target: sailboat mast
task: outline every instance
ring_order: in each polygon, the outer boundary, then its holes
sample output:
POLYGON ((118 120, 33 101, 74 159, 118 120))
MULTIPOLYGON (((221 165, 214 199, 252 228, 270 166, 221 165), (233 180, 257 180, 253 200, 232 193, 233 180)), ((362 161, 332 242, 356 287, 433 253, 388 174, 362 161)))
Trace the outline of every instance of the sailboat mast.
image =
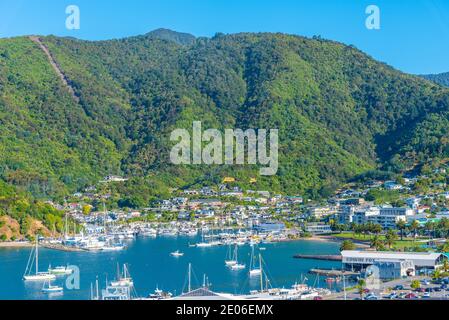
POLYGON ((105 202, 103 202, 103 206, 104 216, 103 220, 105 221, 103 221, 104 227, 104 232, 106 235, 106 209, 105 202))
POLYGON ((98 276, 96 279, 96 299, 99 300, 99 285, 98 276))
POLYGON ((263 292, 263 274, 262 263, 262 259, 261 254, 259 254, 259 258, 260 272, 261 270, 260 274, 260 278, 261 292, 263 292))
POLYGON ((35 270, 37 276, 38 273, 38 235, 36 235, 36 261, 35 270))
POLYGON ((189 263, 188 276, 188 292, 191 292, 191 263, 189 263))

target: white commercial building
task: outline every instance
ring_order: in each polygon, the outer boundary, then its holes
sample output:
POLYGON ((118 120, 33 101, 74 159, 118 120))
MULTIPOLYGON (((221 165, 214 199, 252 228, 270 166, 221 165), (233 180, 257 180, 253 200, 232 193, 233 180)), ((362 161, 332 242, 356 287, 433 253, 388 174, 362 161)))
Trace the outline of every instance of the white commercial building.
POLYGON ((307 233, 308 232, 314 234, 328 234, 333 232, 330 225, 317 223, 315 224, 307 224, 306 228, 305 228, 307 233))
POLYGON ((342 251, 342 257, 343 269, 350 270, 362 270, 370 266, 385 262, 397 261, 395 262, 407 261, 414 264, 416 270, 423 269, 437 269, 442 267, 443 263, 447 258, 446 256, 440 253, 434 253, 428 252, 418 253, 412 252, 408 253, 404 252, 387 252, 365 251, 342 251))

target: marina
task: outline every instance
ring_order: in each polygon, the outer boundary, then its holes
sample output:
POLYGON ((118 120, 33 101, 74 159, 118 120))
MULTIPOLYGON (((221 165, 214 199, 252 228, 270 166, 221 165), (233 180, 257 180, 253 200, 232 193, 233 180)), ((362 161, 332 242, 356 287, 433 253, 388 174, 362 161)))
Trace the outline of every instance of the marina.
MULTIPOLYGON (((327 254, 337 254, 339 249, 338 243, 325 242, 303 241, 264 243, 263 247, 267 250, 259 250, 259 246, 247 244, 238 246, 238 263, 245 264, 246 270, 234 271, 225 265, 228 254, 228 246, 192 247, 191 243, 201 242, 203 236, 164 236, 150 237, 138 236, 133 240, 126 240, 127 249, 119 251, 72 252, 39 248, 39 263, 41 270, 51 265, 58 266, 77 266, 80 271, 80 290, 64 290, 62 294, 47 294, 42 291, 44 282, 23 281, 21 271, 13 266, 22 265, 24 269, 30 254, 30 249, 16 248, 0 249, 0 259, 5 262, 0 265, 0 279, 5 289, 0 294, 0 299, 48 299, 87 300, 97 296, 96 281, 98 280, 98 292, 102 297, 102 290, 114 293, 120 293, 117 285, 121 285, 132 278, 133 284, 132 296, 136 298, 158 298, 158 293, 165 297, 171 296, 178 297, 189 290, 186 272, 189 264, 193 265, 191 276, 191 288, 200 288, 204 282, 204 275, 207 275, 208 288, 214 292, 224 292, 231 295, 248 295, 252 292, 260 291, 260 275, 250 276, 250 267, 253 271, 259 268, 259 254, 263 255, 264 262, 268 268, 264 270, 271 288, 291 288, 295 284, 301 283, 318 288, 341 289, 340 284, 326 282, 324 277, 306 276, 311 268, 339 268, 342 264, 331 261, 300 260, 292 259, 293 255, 299 252, 306 254, 318 253, 327 254), (185 255, 176 259, 170 254, 178 250, 185 255), (121 271, 117 272, 117 263, 121 271), (117 273, 122 275, 119 279, 117 273)), ((64 287, 67 278, 59 276, 51 281, 51 286, 64 287)))

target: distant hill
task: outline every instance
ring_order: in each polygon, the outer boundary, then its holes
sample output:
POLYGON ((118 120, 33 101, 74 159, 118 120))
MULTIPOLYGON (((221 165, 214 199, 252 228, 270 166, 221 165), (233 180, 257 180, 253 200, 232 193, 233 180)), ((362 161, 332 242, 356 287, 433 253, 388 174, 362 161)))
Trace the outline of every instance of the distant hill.
POLYGON ((61 195, 86 186, 110 174, 132 177, 128 184, 130 193, 139 191, 142 197, 129 199, 133 203, 147 204, 149 193, 156 196, 165 187, 189 187, 221 182, 224 177, 233 177, 245 188, 307 195, 311 197, 326 196, 343 182, 374 169, 400 171, 431 160, 449 157, 449 90, 416 76, 407 75, 375 60, 353 47, 319 38, 312 39, 284 34, 245 33, 196 39, 192 36, 161 29, 139 37, 97 42, 55 37, 42 37, 41 41, 48 49, 78 99, 74 99, 50 63, 48 57, 36 43, 25 37, 0 40, 0 178, 15 187, 29 191, 36 196, 61 195), (175 128, 191 129, 194 120, 202 121, 205 128, 256 128, 279 129, 280 143, 280 160, 277 176, 259 177, 257 166, 174 166, 169 163, 170 133, 175 128), (248 182, 254 177, 258 179, 256 183, 248 182))
POLYGON ((430 75, 423 75, 424 78, 444 86, 449 87, 449 72, 445 73, 430 75))
POLYGON ((181 45, 190 45, 194 43, 196 39, 196 37, 190 34, 186 33, 181 33, 177 32, 167 29, 160 28, 160 29, 155 30, 146 34, 146 36, 151 38, 165 40, 174 42, 181 45))

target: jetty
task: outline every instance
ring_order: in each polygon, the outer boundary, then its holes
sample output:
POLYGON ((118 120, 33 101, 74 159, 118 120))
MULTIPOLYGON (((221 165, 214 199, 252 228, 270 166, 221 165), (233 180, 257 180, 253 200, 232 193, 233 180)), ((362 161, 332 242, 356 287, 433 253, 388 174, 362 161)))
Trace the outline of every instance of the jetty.
POLYGON ((342 256, 340 255, 310 255, 298 254, 293 256, 295 257, 293 258, 298 259, 319 260, 326 261, 342 261, 342 256))
POLYGON ((86 252, 86 250, 79 248, 75 247, 71 247, 58 244, 45 244, 45 243, 41 245, 41 246, 47 249, 55 250, 59 251, 72 252, 86 252))

